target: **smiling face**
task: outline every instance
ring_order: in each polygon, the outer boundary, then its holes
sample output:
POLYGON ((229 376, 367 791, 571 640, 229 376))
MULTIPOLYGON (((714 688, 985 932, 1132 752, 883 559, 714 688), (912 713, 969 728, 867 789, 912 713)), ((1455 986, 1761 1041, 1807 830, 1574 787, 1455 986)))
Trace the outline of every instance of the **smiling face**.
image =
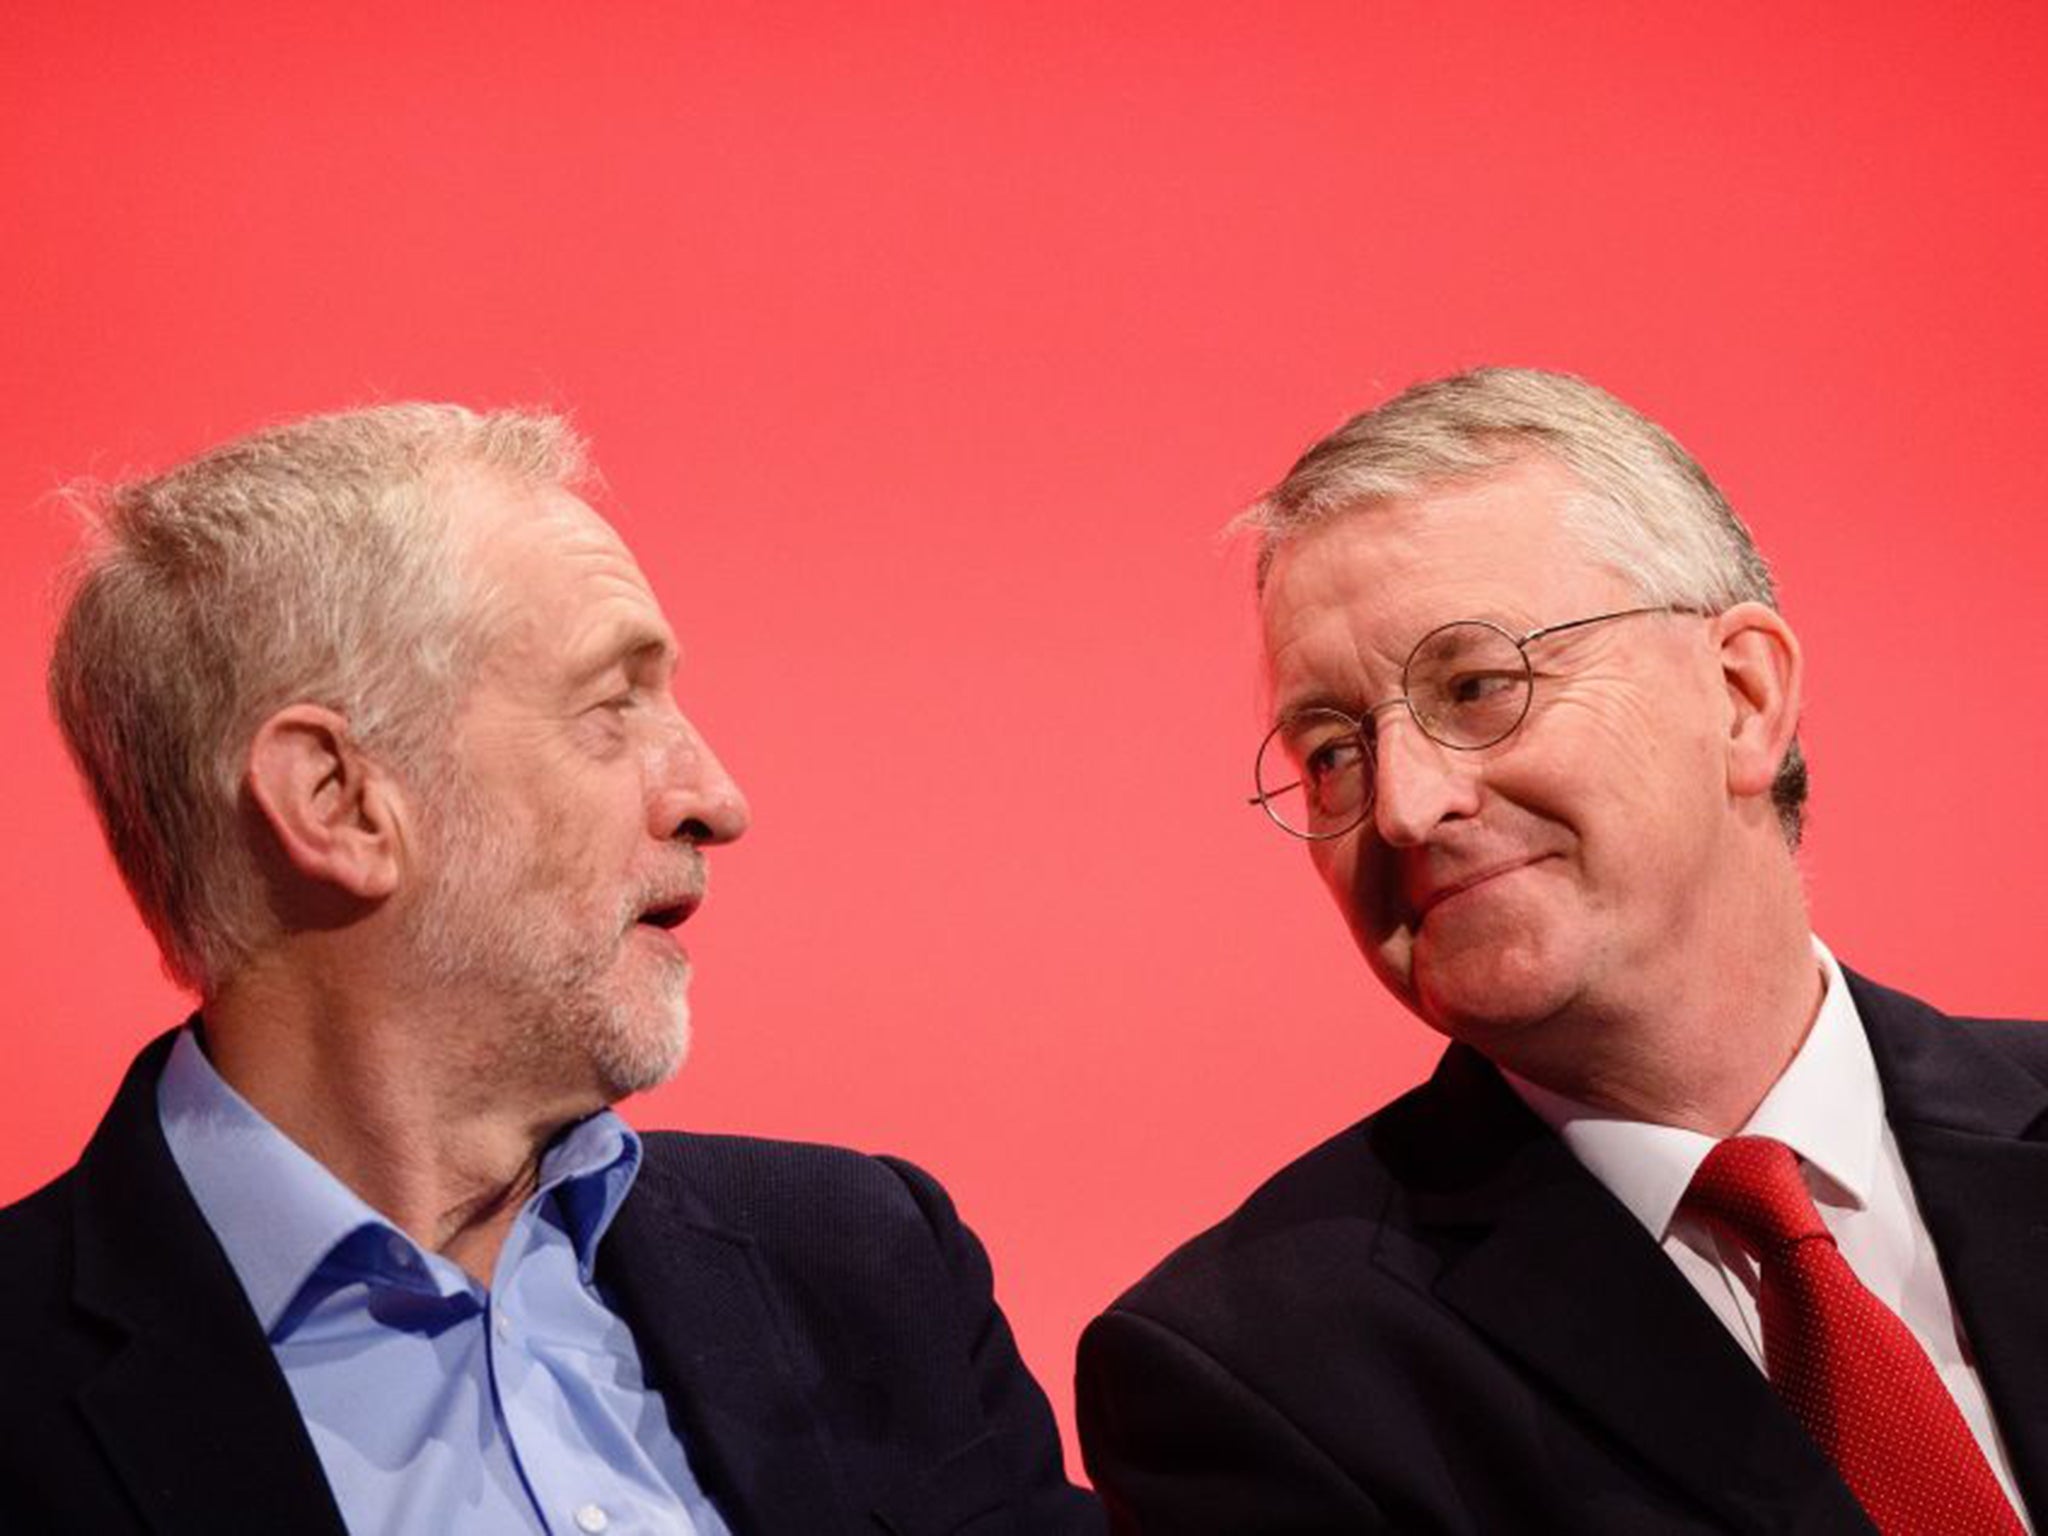
POLYGON ((448 760, 422 788, 421 882, 406 926, 427 976, 491 1024, 506 1070, 579 1093, 593 1089, 607 1102, 657 1084, 676 1070, 687 1048, 689 963, 671 933, 704 897, 706 871, 701 846, 736 838, 748 824, 745 800, 672 698, 677 643, 641 571, 614 531, 582 502, 559 489, 525 493, 472 484, 457 501, 457 533, 472 540, 495 631, 493 646, 453 725, 448 760))
MULTIPOLYGON (((1694 931, 1717 907, 1706 895, 1728 879, 1727 699, 1700 617, 1655 614, 1571 632, 1533 643, 1534 698, 1519 731, 1489 749, 1455 752, 1430 741, 1399 706, 1377 714, 1376 803, 1362 828, 1309 849, 1358 942, 1381 981, 1431 1026, 1512 1065, 1533 1045, 1522 1033, 1550 1021, 1611 1019, 1647 1005, 1682 975, 1694 931)), ((1402 663, 1421 635, 1452 619, 1487 618, 1513 633, 1641 604, 1641 596, 1619 573, 1591 562, 1564 526, 1563 510, 1579 483, 1549 460, 1525 459, 1486 482, 1339 515, 1281 547, 1261 599, 1276 718, 1319 705, 1356 713, 1399 694, 1402 663)))

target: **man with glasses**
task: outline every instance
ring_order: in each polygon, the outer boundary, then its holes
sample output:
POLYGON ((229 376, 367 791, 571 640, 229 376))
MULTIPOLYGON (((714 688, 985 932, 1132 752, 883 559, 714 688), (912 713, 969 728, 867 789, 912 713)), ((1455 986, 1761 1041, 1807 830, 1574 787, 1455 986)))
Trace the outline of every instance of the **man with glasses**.
POLYGON ((1802 655, 1750 536, 1700 469, 1663 430, 1584 381, 1530 370, 1486 369, 1415 387, 1318 442, 1252 512, 1273 719, 1255 754, 1252 803, 1305 848, 1382 985, 1451 1043, 1432 1079, 1295 1162, 1126 1294, 1083 1336, 1078 1407, 1089 1466, 1121 1530, 1142 1532, 1571 1531, 2023 1532, 2027 1508, 2048 1509, 2048 1286, 2048 1031, 1953 1019, 1843 969, 1811 933, 1795 857, 1807 780, 1797 741, 1802 655))

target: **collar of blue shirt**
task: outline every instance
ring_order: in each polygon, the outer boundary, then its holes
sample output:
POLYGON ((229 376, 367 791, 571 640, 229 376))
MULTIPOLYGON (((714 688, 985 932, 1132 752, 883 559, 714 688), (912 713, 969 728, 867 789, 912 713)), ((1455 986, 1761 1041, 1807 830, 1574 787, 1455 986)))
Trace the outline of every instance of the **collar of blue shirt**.
MULTIPOLYGON (((260 1322, 274 1343, 289 1334, 317 1292, 352 1280, 446 1298, 475 1294, 477 1287, 457 1265, 420 1247, 262 1116, 217 1073, 189 1027, 178 1036, 158 1085, 159 1115, 172 1156, 236 1273, 260 1322)), ((592 1277, 599 1243, 634 1181, 642 1155, 638 1136, 617 1115, 606 1109, 570 1127, 544 1152, 536 1198, 551 1193, 586 1284, 592 1277)))

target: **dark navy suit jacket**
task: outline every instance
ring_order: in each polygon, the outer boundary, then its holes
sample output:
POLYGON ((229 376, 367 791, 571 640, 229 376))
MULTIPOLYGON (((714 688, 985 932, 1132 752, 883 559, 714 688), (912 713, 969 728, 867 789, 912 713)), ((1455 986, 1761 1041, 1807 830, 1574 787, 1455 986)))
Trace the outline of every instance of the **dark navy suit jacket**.
MULTIPOLYGON (((887 1533, 916 1536, 1099 1532, 1102 1518, 1092 1499, 1066 1483, 1054 1421, 993 1300, 988 1262, 937 1184, 913 1167, 840 1149, 737 1138, 653 1133, 636 1183, 600 1248, 598 1277, 619 1303, 698 1474, 739 1536, 887 1533)), ((207 1536, 341 1536, 343 1525, 283 1375, 225 1257, 184 1185, 162 1137, 153 1092, 171 1037, 144 1051, 75 1169, 0 1215, 0 1531, 207 1536)))
MULTIPOLYGON (((1179 1536, 1393 1531, 1443 1533, 1872 1532, 1861 1508, 1752 1363, 1650 1236, 1475 1052, 1453 1046, 1429 1082, 1289 1165, 1225 1222, 1180 1249, 1090 1326, 1081 1344, 1079 1414, 1086 1461, 1120 1531, 1179 1536)), ((2048 1027, 1947 1019, 1911 998, 1849 977, 1883 1083, 1887 1114, 2029 1510, 2048 1529, 2048 1027)))

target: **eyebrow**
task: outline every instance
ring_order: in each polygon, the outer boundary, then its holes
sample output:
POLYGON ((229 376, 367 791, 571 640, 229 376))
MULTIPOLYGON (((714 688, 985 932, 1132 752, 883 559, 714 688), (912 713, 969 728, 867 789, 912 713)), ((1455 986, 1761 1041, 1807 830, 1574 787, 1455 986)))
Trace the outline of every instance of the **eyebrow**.
POLYGON ((1353 694, 1340 695, 1324 691, 1318 691, 1290 701, 1286 708, 1276 710, 1272 715, 1269 728, 1277 728, 1295 723, 1303 716, 1319 710, 1336 711, 1359 719, 1364 706, 1353 694))
POLYGON ((635 624, 606 631, 603 643, 592 648, 590 659, 572 670, 571 687, 581 688, 616 669, 634 670, 650 661, 667 662, 672 667, 681 665, 680 647, 666 633, 644 625, 635 624))

